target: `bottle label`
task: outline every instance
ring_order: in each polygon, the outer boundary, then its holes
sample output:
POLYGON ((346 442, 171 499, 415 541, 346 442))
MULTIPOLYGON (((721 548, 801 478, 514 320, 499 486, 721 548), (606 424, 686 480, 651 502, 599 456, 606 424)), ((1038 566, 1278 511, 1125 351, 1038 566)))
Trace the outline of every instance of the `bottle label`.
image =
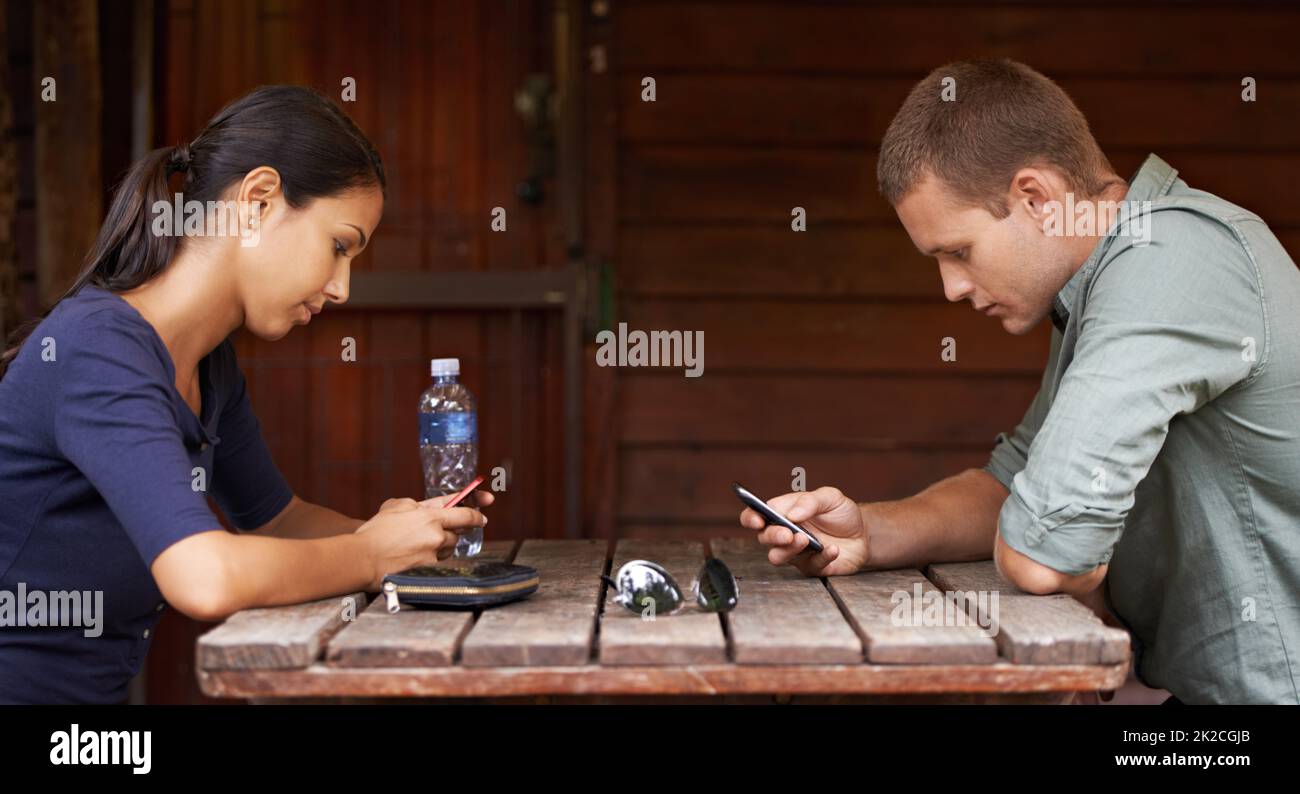
POLYGON ((466 444, 475 442, 476 432, 476 412, 433 412, 420 414, 419 425, 420 445, 436 444, 466 444))

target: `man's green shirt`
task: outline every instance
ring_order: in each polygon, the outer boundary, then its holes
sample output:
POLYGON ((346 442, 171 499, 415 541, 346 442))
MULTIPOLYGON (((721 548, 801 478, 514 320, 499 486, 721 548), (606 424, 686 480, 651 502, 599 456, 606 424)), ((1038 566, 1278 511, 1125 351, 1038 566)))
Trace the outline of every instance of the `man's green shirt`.
POLYGON ((1107 562, 1106 603, 1133 635, 1136 674, 1147 685, 1168 690, 1186 703, 1300 703, 1300 271, 1260 217, 1209 193, 1188 187, 1169 164, 1152 154, 1130 181, 1123 215, 1054 299, 1051 350, 1042 385, 1021 423, 1009 434, 1001 433, 986 469, 1010 490, 999 517, 1000 534, 1010 547, 1058 571, 1077 575, 1107 562))

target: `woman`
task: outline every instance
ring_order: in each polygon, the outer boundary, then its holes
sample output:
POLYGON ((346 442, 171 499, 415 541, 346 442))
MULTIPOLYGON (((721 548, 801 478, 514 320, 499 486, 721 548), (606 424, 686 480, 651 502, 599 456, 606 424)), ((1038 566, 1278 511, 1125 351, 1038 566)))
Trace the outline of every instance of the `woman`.
POLYGON ((37 325, 16 330, 0 359, 0 702, 121 702, 148 649, 153 629, 166 603, 197 620, 217 621, 241 609, 301 602, 364 589, 377 592, 384 574, 450 556, 459 532, 487 521, 473 507, 441 508, 443 500, 391 499, 366 523, 300 500, 291 490, 268 454, 228 337, 241 326, 262 339, 277 340, 330 303, 347 301, 350 260, 366 247, 382 214, 385 184, 381 158, 355 125, 328 98, 303 87, 275 86, 258 89, 221 110, 188 146, 156 150, 135 164, 117 191, 85 266, 68 292, 37 325), (207 217, 169 229, 174 176, 188 210, 200 201, 207 217), (209 491, 233 525, 251 534, 227 533, 208 507, 209 491), (220 234, 223 218, 239 227, 220 234))

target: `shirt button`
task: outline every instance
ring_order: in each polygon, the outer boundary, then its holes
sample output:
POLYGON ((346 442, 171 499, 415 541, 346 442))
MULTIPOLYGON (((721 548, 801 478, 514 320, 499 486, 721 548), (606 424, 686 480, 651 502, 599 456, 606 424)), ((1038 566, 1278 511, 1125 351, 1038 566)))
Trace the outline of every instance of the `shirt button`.
POLYGON ((143 639, 147 639, 150 635, 150 631, 149 629, 145 629, 142 634, 143 639))
POLYGON ((1031 546, 1036 547, 1040 546, 1046 537, 1046 532, 1039 523, 1035 523, 1026 529, 1024 538, 1026 543, 1031 546))
POLYGON ((160 602, 156 607, 156 611, 159 612, 163 611, 165 607, 165 602, 160 602))
POLYGON ((209 445, 207 442, 203 442, 200 446, 200 451, 205 451, 208 449, 209 445))

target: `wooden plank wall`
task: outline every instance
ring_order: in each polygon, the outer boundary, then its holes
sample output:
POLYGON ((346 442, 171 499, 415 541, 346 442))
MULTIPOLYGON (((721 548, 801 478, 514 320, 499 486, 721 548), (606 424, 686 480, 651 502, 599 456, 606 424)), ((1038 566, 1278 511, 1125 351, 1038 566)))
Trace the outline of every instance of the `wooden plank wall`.
POLYGON ((996 321, 944 301, 935 261, 920 256, 874 185, 878 142, 911 84, 944 62, 969 57, 1013 56, 1055 78, 1078 102, 1117 170, 1127 178, 1150 150, 1167 159, 1190 183, 1250 207, 1270 222, 1291 251, 1300 253, 1300 205, 1291 199, 1299 173, 1300 8, 1183 3, 1133 9, 1095 3, 1029 4, 654 2, 627 0, 611 4, 608 63, 616 81, 617 320, 643 330, 702 330, 705 334, 705 375, 687 380, 680 370, 619 369, 610 436, 618 483, 615 524, 620 537, 698 537, 711 529, 736 528, 738 506, 726 486, 736 478, 764 496, 790 490, 792 467, 805 467, 808 489, 833 483, 860 501, 899 497, 986 459, 996 433, 1013 428, 1033 396, 1047 352, 1048 327, 1013 338, 996 321), (808 211, 807 233, 790 230, 791 210, 798 205, 808 211), (1259 102, 1241 102, 1242 77, 1257 78, 1259 102), (957 361, 940 360, 941 339, 957 339, 957 361), (641 101, 642 78, 656 79, 656 102, 641 101))
POLYGON ((30 5, 7 2, 0 5, 0 34, 3 38, 0 92, 5 96, 0 102, 0 148, 0 189, 4 194, 0 201, 0 327, 6 335, 36 311, 36 273, 35 146, 34 139, 36 95, 31 89, 34 80, 33 31, 33 10, 30 5))
MULTIPOLYGON (((36 148, 38 108, 47 106, 40 101, 42 72, 36 56, 38 37, 37 7, 32 2, 7 2, 0 5, 0 36, 4 37, 3 91, 8 110, 0 112, 0 122, 12 162, 0 166, 12 170, 0 176, 0 191, 6 192, 6 203, 0 210, 0 258, 13 257, 6 265, 0 265, 0 311, 6 333, 41 312, 70 285, 111 198, 118 175, 130 165, 131 115, 121 110, 131 105, 131 61, 135 48, 130 10, 117 7, 95 9, 98 43, 91 40, 87 29, 79 30, 78 46, 93 46, 99 53, 79 65, 95 64, 93 85, 84 80, 79 68, 68 68, 75 81, 59 83, 66 95, 80 96, 83 91, 103 94, 96 113, 82 118, 75 125, 78 143, 86 139, 88 124, 98 124, 100 148, 83 151, 86 164, 47 157, 47 162, 68 173, 84 194, 75 219, 51 206, 42 215, 56 231, 39 233, 38 194, 45 202, 68 202, 68 189, 40 191, 36 148), (43 257, 41 242, 56 241, 63 256, 43 257), (98 174, 102 196, 96 197, 86 175, 98 174), (55 269, 49 276, 38 277, 38 258, 55 269), (43 281, 54 294, 39 294, 38 284, 43 281)), ((45 32, 67 33, 65 21, 45 32)), ((77 6, 78 13, 86 13, 93 4, 77 6)), ((61 57, 84 58, 84 54, 65 54, 61 57)), ((69 103, 76 112, 85 103, 69 103)), ((68 9, 55 8, 56 15, 68 9)), ((53 171, 45 179, 55 179, 53 171)))
MULTIPOLYGON (((528 174, 528 140, 513 107, 513 94, 529 73, 551 71, 548 5, 540 0, 484 4, 466 0, 348 3, 341 0, 173 0, 165 4, 161 35, 159 145, 190 140, 216 109, 261 83, 311 84, 338 99, 343 77, 356 78, 357 102, 342 105, 383 155, 389 184, 385 215, 369 247, 353 264, 353 274, 378 271, 487 271, 553 268, 563 264, 560 236, 554 229, 555 185, 539 208, 517 201, 514 187, 528 174), (491 208, 507 208, 508 232, 490 232, 491 208)), ((509 489, 493 508, 490 538, 562 537, 562 326, 557 312, 361 310, 330 306, 308 325, 271 344, 240 331, 236 346, 262 428, 277 463, 299 496, 362 519, 371 516, 386 497, 422 495, 415 401, 429 382, 428 359, 459 355, 465 382, 479 400, 480 471, 503 465, 510 473, 509 489), (341 339, 351 336, 357 341, 357 362, 340 361, 341 339)), ((160 628, 150 660, 150 700, 171 702, 198 697, 191 668, 197 625, 172 612, 160 628)))

